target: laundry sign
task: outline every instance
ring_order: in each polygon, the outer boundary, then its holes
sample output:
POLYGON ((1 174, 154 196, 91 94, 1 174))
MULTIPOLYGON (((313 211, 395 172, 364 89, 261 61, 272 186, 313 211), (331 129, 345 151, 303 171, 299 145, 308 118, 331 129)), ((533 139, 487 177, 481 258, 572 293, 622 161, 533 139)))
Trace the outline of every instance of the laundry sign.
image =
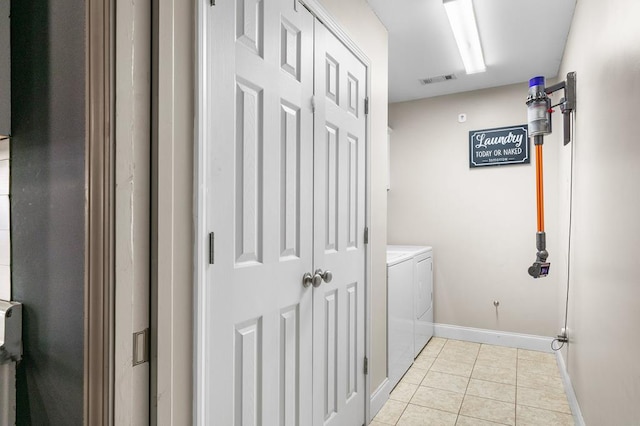
POLYGON ((469 131, 469 162, 470 168, 512 164, 530 164, 528 131, 528 127, 525 123, 524 125, 469 131))

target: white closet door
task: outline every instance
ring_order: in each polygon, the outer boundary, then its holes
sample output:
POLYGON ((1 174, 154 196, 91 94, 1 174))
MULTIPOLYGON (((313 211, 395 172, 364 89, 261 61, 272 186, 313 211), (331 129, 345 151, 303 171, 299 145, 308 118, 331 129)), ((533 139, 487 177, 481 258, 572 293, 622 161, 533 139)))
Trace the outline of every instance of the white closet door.
POLYGON ((313 119, 311 105, 313 86, 313 17, 306 9, 289 0, 236 0, 219 2, 209 10, 208 94, 211 114, 207 145, 209 166, 207 208, 209 229, 215 233, 215 262, 207 271, 207 311, 205 315, 206 340, 203 345, 205 362, 206 425, 310 425, 312 409, 312 288, 303 288, 301 277, 312 269, 312 213, 313 119))
POLYGON ((364 385, 365 263, 364 231, 365 225, 365 156, 366 122, 365 114, 366 68, 326 27, 316 20, 315 42, 315 95, 316 99, 314 159, 314 267, 331 272, 334 278, 314 289, 313 345, 314 349, 313 376, 314 386, 313 425, 359 426, 364 423, 365 390, 364 385))

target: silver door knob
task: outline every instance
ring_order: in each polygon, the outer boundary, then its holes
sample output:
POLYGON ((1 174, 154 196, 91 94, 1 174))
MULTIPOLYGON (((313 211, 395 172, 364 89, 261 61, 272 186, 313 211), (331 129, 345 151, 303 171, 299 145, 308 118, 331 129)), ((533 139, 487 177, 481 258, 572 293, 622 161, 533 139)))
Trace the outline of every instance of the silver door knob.
POLYGON ((328 271, 323 271, 319 269, 315 271, 313 279, 313 283, 314 287, 317 287, 321 285, 323 281, 327 283, 331 282, 333 277, 331 271, 327 270, 328 271))
POLYGON ((312 285, 313 281, 313 277, 311 273, 308 272, 303 275, 303 287, 306 288, 307 288, 312 285))
POLYGON ((312 283, 314 288, 317 288, 322 284, 323 280, 322 276, 320 274, 316 273, 315 273, 312 279, 312 283))

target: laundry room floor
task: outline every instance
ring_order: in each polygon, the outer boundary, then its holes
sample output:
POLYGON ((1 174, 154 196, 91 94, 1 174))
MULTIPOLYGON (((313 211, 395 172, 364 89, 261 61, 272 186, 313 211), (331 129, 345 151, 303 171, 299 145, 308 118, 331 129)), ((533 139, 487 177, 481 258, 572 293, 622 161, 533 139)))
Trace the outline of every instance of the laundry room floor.
POLYGON ((433 337, 414 363, 391 393, 390 398, 371 423, 372 426, 395 425, 409 426, 420 425, 482 426, 487 425, 545 425, 574 425, 573 419, 554 354, 433 337))

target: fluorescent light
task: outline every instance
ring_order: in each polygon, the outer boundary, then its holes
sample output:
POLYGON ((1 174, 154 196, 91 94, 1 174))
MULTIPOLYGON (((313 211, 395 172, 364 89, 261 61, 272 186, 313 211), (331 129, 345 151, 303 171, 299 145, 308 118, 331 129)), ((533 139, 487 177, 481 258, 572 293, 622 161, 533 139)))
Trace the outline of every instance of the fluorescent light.
POLYGON ((473 7, 472 0, 443 0, 444 5, 467 74, 477 73, 486 71, 486 67, 484 61, 473 7))

